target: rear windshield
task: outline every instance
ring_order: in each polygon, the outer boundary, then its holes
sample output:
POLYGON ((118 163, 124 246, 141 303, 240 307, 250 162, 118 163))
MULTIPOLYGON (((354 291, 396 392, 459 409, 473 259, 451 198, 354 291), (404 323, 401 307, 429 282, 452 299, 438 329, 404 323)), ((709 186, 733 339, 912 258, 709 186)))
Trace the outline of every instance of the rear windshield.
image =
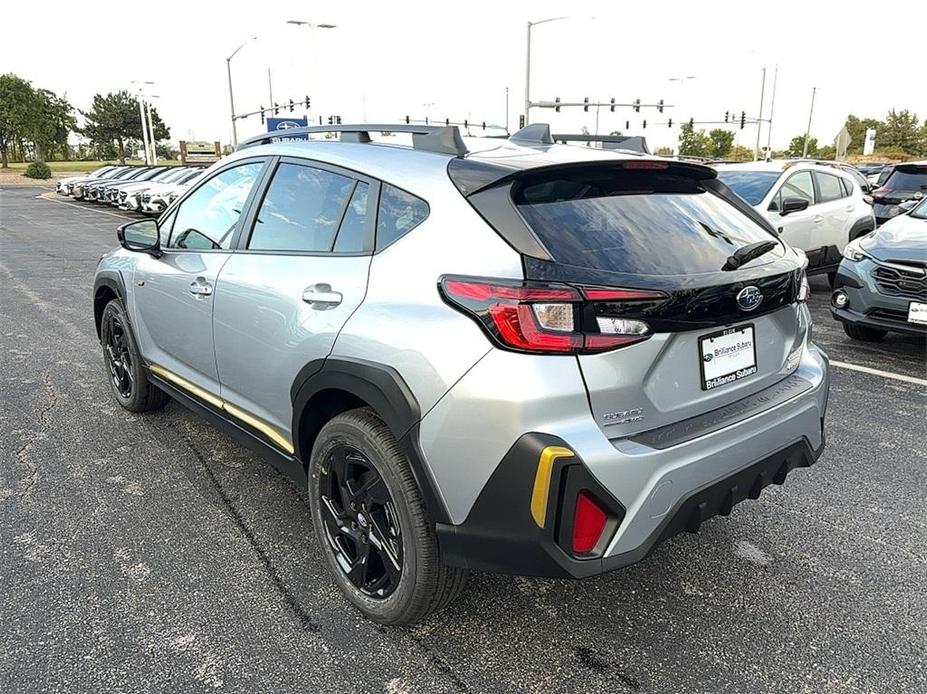
POLYGON ((752 206, 758 205, 764 198, 781 174, 773 171, 748 171, 718 170, 718 178, 752 206))
MULTIPOLYGON (((719 271, 734 251, 749 244, 773 238, 769 233, 720 197, 703 189, 696 180, 652 171, 613 171, 598 174, 568 173, 539 180, 524 179, 513 191, 514 200, 524 218, 557 262, 611 272, 656 275, 676 275, 719 271)), ((753 261, 751 265, 763 264, 781 255, 780 249, 753 261)))
POLYGON ((914 191, 923 190, 927 190, 927 167, 914 169, 906 168, 907 169, 896 168, 886 181, 885 186, 894 190, 909 190, 914 191))

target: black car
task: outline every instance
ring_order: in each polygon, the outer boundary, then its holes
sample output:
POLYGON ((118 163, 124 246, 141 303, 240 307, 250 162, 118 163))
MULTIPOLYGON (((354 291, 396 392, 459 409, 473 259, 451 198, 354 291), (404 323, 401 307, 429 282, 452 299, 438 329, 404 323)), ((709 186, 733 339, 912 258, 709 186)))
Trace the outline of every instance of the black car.
POLYGON ((855 165, 855 168, 862 174, 867 177, 873 175, 878 174, 888 165, 885 163, 873 163, 860 163, 855 165))
POLYGON ((911 200, 917 200, 927 196, 927 161, 920 161, 894 165, 884 180, 880 177, 880 186, 872 192, 873 210, 878 224, 882 224, 901 212, 898 207, 901 203, 911 200))

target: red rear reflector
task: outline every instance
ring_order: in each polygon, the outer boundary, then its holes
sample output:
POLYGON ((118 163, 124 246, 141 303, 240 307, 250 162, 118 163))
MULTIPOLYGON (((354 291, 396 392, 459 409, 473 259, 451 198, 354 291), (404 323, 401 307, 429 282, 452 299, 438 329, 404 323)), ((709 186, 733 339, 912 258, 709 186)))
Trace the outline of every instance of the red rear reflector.
POLYGON ((593 301, 618 301, 641 300, 657 300, 667 298, 665 293, 657 291, 615 288, 582 287, 582 292, 586 299, 593 301))
POLYGON ((600 538, 607 522, 607 514, 584 490, 577 495, 572 535, 572 549, 575 554, 588 554, 594 549, 600 538))
POLYGON ((650 170, 664 170, 668 168, 669 164, 665 162, 643 160, 645 161, 625 161, 622 166, 625 169, 650 170))

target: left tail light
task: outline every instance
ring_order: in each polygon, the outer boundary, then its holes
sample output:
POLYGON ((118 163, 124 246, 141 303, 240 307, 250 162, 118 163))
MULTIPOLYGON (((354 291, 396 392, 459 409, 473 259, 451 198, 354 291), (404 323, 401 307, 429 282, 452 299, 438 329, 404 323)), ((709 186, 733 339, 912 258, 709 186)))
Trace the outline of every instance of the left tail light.
POLYGON ((631 302, 651 302, 666 299, 666 295, 660 291, 598 287, 575 287, 563 284, 551 284, 450 276, 443 276, 439 282, 440 292, 447 303, 475 319, 496 343, 505 348, 522 352, 546 354, 577 354, 603 352, 646 340, 651 334, 649 325, 643 320, 636 318, 591 317, 595 312, 584 310, 596 302, 620 303, 631 302))

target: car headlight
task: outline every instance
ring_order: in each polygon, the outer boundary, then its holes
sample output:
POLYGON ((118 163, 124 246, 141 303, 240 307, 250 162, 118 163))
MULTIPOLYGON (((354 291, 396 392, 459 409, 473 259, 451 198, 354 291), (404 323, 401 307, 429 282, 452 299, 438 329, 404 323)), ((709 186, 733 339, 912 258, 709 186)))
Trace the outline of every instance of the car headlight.
POLYGON ((853 262, 857 262, 867 257, 867 256, 861 249, 859 241, 858 239, 847 244, 844 248, 842 253, 844 258, 853 262))

